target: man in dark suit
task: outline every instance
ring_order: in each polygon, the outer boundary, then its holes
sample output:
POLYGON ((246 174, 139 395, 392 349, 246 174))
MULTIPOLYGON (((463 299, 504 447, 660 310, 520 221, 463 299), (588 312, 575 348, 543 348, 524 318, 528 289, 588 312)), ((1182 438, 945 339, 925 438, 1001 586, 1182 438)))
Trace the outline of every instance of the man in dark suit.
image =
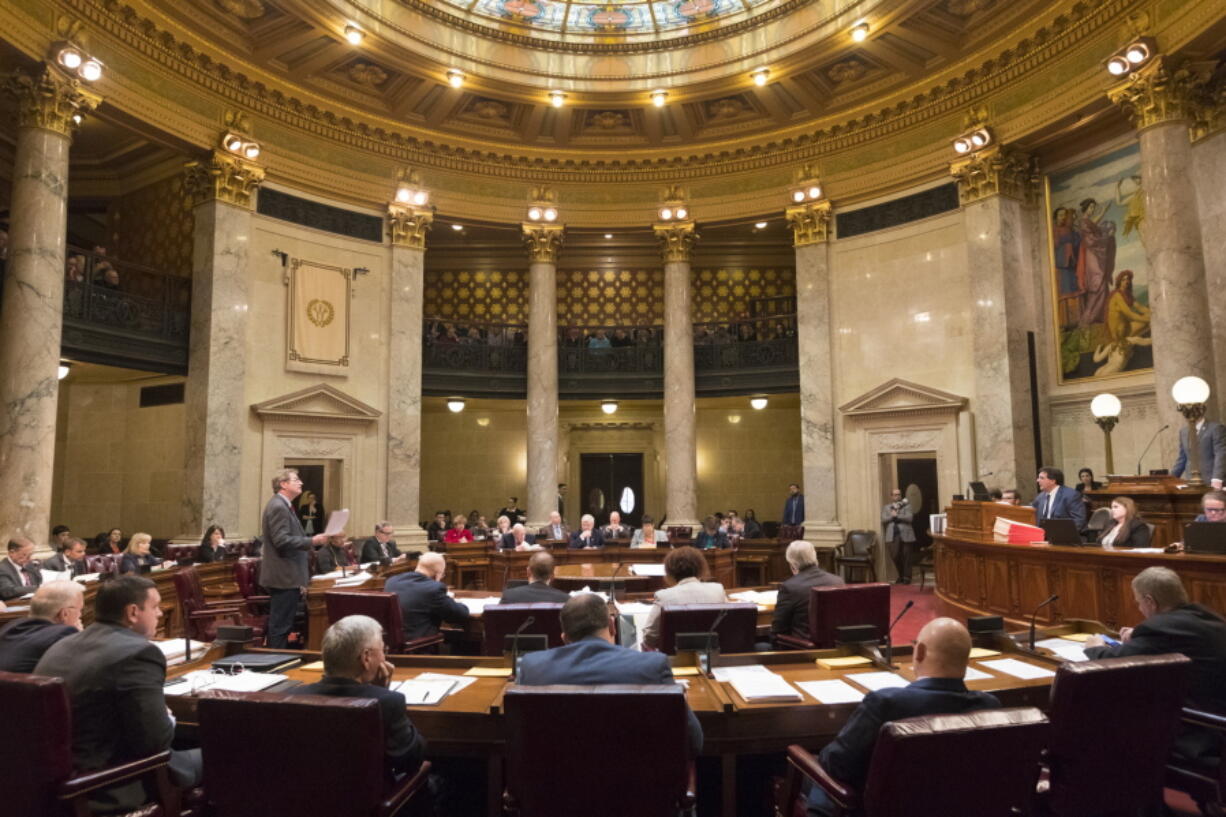
POLYGON ((312 546, 327 544, 329 537, 322 533, 307 537, 292 501, 302 493, 302 482, 296 469, 284 469, 271 479, 274 494, 265 506, 262 518, 263 543, 260 582, 270 595, 267 644, 269 648, 282 649, 288 647, 288 639, 302 595, 309 582, 309 551, 312 546))
POLYGON ((388 521, 381 521, 375 527, 374 535, 363 541, 360 551, 360 559, 361 563, 377 562, 386 559, 393 559, 401 555, 397 545, 393 538, 394 534, 394 527, 388 521))
POLYGON ((446 511, 437 511, 434 520, 427 527, 427 536, 428 540, 442 542, 445 533, 450 526, 448 519, 449 515, 446 511))
POLYGON ((581 517, 580 529, 571 533, 568 549, 603 548, 604 544, 603 536, 600 531, 594 528, 595 521, 593 515, 586 514, 581 517))
POLYGON ((1086 528, 1087 521, 1085 505, 1077 491, 1064 485, 1064 473, 1057 467, 1043 467, 1039 472, 1036 480, 1039 492, 1032 503, 1037 513, 1037 519, 1041 521, 1047 519, 1073 519, 1079 531, 1086 528))
MULTIPOLYGON (((925 625, 918 635, 913 654, 913 668, 916 679, 905 687, 890 688, 868 693, 835 739, 820 752, 820 763, 834 778, 855 788, 861 788, 866 780, 877 735, 885 723, 911 717, 940 714, 957 714, 1001 706, 997 698, 986 692, 968 691, 963 680, 972 644, 969 634, 963 625, 951 618, 937 618, 925 625)), ((821 787, 814 786, 809 792, 807 812, 810 817, 825 817, 833 812, 833 805, 821 787)))
POLYGON ((35 593, 30 605, 29 617, 12 621, 0 631, 0 672, 31 673, 48 648, 60 640, 81 631, 81 614, 84 602, 84 592, 81 584, 67 580, 57 580, 42 585, 35 593))
MULTIPOLYGON (((525 685, 675 684, 666 654, 655 652, 637 652, 614 644, 607 603, 597 595, 588 593, 572 597, 566 602, 560 614, 564 646, 523 655, 517 683, 525 685)), ((692 711, 688 711, 689 754, 696 756, 704 743, 702 729, 692 711)))
MULTIPOLYGON (((79 771, 86 772, 136 760, 170 749, 175 727, 167 709, 163 689, 167 667, 163 653, 148 640, 156 634, 162 600, 153 582, 144 577, 128 575, 103 583, 96 594, 94 623, 80 633, 64 638, 49 648, 35 668, 35 674, 63 678, 72 706, 74 767, 79 771)), ((147 801, 140 782, 129 782, 94 792, 90 804, 95 813, 136 809, 147 801)), ((171 751, 170 769, 177 784, 185 788, 198 785, 202 770, 200 750, 171 751)))
POLYGON ((86 574, 88 570, 86 559, 86 546, 83 541, 75 537, 71 537, 60 552, 45 560, 42 564, 44 570, 70 573, 70 578, 86 574))
MULTIPOLYGON (((1193 661, 1187 704, 1190 708, 1226 715, 1226 621, 1213 611, 1199 604, 1190 603, 1179 576, 1166 567, 1148 567, 1132 580, 1133 595, 1144 621, 1135 628, 1121 628, 1119 646, 1107 646, 1101 637, 1095 635, 1086 641, 1085 652, 1090 659, 1173 653, 1182 653, 1193 661)), ((1217 733, 1201 728, 1185 726, 1177 737, 1173 749, 1176 754, 1190 760, 1204 762, 1220 756, 1222 748, 1217 733)))
POLYGON ((784 556, 794 576, 780 584, 771 626, 772 637, 778 635, 791 635, 801 638, 809 638, 808 613, 811 586, 840 586, 845 584, 843 579, 822 569, 817 563, 816 549, 808 541, 798 540, 789 544, 784 556))
POLYGON ((525 550, 535 544, 536 537, 527 533, 524 525, 520 523, 516 523, 508 533, 502 534, 499 540, 499 549, 504 550, 525 550))
POLYGON ((40 568, 33 560, 35 547, 33 542, 24 538, 16 538, 8 542, 7 549, 8 558, 0 563, 0 601, 5 601, 30 594, 40 586, 42 580, 40 568))
POLYGON ((788 486, 789 493, 785 503, 782 520, 782 524, 798 526, 803 524, 805 512, 803 495, 798 484, 793 483, 788 486))
POLYGON ((349 567, 354 566, 354 560, 350 556, 343 544, 330 543, 315 551, 314 573, 318 575, 329 573, 342 567, 349 567))
MULTIPOLYGON (((1199 473, 1202 479, 1216 489, 1223 489, 1223 480, 1226 476, 1226 428, 1220 423, 1202 418, 1197 424, 1197 439, 1199 458, 1199 473)), ((1180 448, 1177 460, 1171 471, 1174 476, 1182 476, 1190 466, 1188 452, 1188 429, 1185 424, 1179 431, 1180 448)))
POLYGON ((323 676, 319 682, 287 689, 288 694, 312 694, 338 697, 375 699, 379 701, 382 718, 387 772, 392 776, 414 772, 422 763, 426 742, 407 717, 404 695, 389 689, 393 671, 392 665, 386 660, 382 626, 372 618, 361 615, 349 615, 331 625, 325 633, 322 644, 323 676))
POLYGON ((609 524, 600 529, 601 534, 603 539, 607 540, 614 539, 629 539, 633 534, 633 528, 627 525, 622 525, 619 511, 611 511, 609 518, 609 524))
POLYGON ((547 540, 558 541, 568 541, 570 537, 570 530, 568 526, 564 524, 560 512, 556 511, 551 511, 549 524, 539 530, 539 537, 547 540))
POLYGON ((448 596, 447 587, 442 581, 446 571, 445 556, 434 551, 421 554, 415 571, 395 575, 385 583, 385 591, 394 593, 399 597, 405 640, 409 641, 436 634, 443 622, 454 623, 465 623, 470 617, 469 609, 448 596))
POLYGON ((500 604, 545 603, 564 603, 570 598, 569 593, 549 586, 554 574, 555 560, 548 551, 540 551, 533 554, 529 561, 527 571, 530 583, 504 591, 500 600, 500 604))

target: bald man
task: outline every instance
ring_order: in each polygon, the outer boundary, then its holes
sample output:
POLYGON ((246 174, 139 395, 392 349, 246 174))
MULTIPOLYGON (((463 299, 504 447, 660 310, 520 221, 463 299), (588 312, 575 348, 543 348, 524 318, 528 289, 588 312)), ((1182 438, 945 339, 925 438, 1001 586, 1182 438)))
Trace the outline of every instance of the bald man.
POLYGON ((447 595, 447 587, 442 581, 446 571, 446 563, 443 554, 428 552, 421 555, 414 571, 397 575, 386 582, 385 591, 394 593, 399 597, 402 614, 405 641, 409 641, 437 634, 442 622, 455 623, 465 623, 470 617, 468 609, 447 595))
MULTIPOLYGON (((971 646, 971 639, 965 627, 950 617, 931 620, 920 632, 913 652, 915 680, 906 687, 885 689, 867 694, 833 742, 820 751, 820 763, 833 777, 856 788, 862 788, 866 779, 876 738, 883 724, 910 717, 938 714, 957 714, 1000 706, 1000 702, 992 694, 968 690, 963 682, 971 646)), ((815 786, 810 790, 807 812, 810 817, 827 817, 834 812, 834 806, 820 787, 815 786)))

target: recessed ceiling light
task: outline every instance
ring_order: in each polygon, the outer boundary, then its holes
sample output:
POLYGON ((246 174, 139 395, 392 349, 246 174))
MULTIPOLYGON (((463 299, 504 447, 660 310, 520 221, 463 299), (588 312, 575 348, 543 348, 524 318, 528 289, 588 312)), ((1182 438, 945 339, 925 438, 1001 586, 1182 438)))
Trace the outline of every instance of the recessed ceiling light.
POLYGON ((347 25, 344 31, 345 39, 352 45, 356 46, 361 44, 364 35, 361 29, 353 25, 347 25))
POLYGON ((754 84, 760 87, 766 85, 770 77, 770 68, 762 67, 754 70, 751 74, 754 84))
POLYGON ((604 236, 605 239, 611 239, 613 238, 613 234, 607 232, 604 236))
POLYGON ((461 231, 465 228, 460 224, 452 224, 451 227, 454 231, 461 231))
POLYGON ((867 22, 859 22, 851 30, 851 36, 854 42, 862 42, 866 40, 870 30, 867 22))
POLYGON ((453 88, 459 89, 464 85, 465 79, 464 73, 458 69, 450 69, 447 73, 447 80, 449 85, 453 88))
POLYGON ((655 107, 662 107, 666 104, 668 97, 668 92, 662 89, 652 90, 650 95, 652 103, 655 107))
POLYGON ((759 222, 755 223, 755 229, 761 230, 766 228, 768 226, 768 222, 764 221, 759 222))

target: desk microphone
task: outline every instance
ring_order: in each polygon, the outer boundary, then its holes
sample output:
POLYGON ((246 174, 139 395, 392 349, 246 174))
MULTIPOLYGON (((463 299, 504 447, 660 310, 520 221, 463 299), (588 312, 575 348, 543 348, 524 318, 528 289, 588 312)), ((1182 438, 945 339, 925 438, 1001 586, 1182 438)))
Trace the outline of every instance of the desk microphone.
POLYGON ((1153 436, 1143 451, 1138 460, 1136 472, 1138 476, 1142 474, 1141 466, 1144 456, 1150 449, 1158 436, 1164 431, 1170 428, 1170 424, 1168 423, 1160 428, 1153 436))
POLYGON ((511 667, 513 673, 517 673, 518 666, 519 644, 519 637, 527 627, 533 624, 535 620, 535 616, 528 616, 520 625, 512 636, 512 656, 511 667))
POLYGON ((616 586, 615 579, 617 575, 624 563, 617 563, 614 572, 610 575, 609 597, 609 601, 616 604, 616 595, 615 597, 616 586))
POLYGON ((1031 617, 1029 635, 1029 649, 1032 653, 1035 649, 1036 635, 1036 620, 1038 612, 1046 606, 1056 601, 1060 598, 1058 594, 1054 594, 1048 598, 1036 607, 1031 617))
POLYGON ((716 617, 711 624, 706 634, 704 647, 705 669, 707 675, 712 677, 713 669, 711 657, 714 648, 714 644, 718 638, 718 634, 717 629, 727 614, 729 608, 725 607, 716 617))
POLYGON ((886 654, 885 656, 887 665, 892 665, 892 629, 914 605, 914 600, 909 600, 889 626, 885 635, 886 649, 886 654))

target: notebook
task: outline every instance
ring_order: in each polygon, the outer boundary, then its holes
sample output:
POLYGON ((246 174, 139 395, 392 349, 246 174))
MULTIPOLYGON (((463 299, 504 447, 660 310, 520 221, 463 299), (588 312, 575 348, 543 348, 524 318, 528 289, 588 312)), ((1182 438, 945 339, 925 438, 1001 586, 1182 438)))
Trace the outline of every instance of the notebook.
POLYGON ((234 671, 240 664, 242 669, 252 672, 274 672, 294 665, 301 661, 301 656, 293 654, 279 653, 239 653, 213 661, 212 668, 221 670, 234 671))

